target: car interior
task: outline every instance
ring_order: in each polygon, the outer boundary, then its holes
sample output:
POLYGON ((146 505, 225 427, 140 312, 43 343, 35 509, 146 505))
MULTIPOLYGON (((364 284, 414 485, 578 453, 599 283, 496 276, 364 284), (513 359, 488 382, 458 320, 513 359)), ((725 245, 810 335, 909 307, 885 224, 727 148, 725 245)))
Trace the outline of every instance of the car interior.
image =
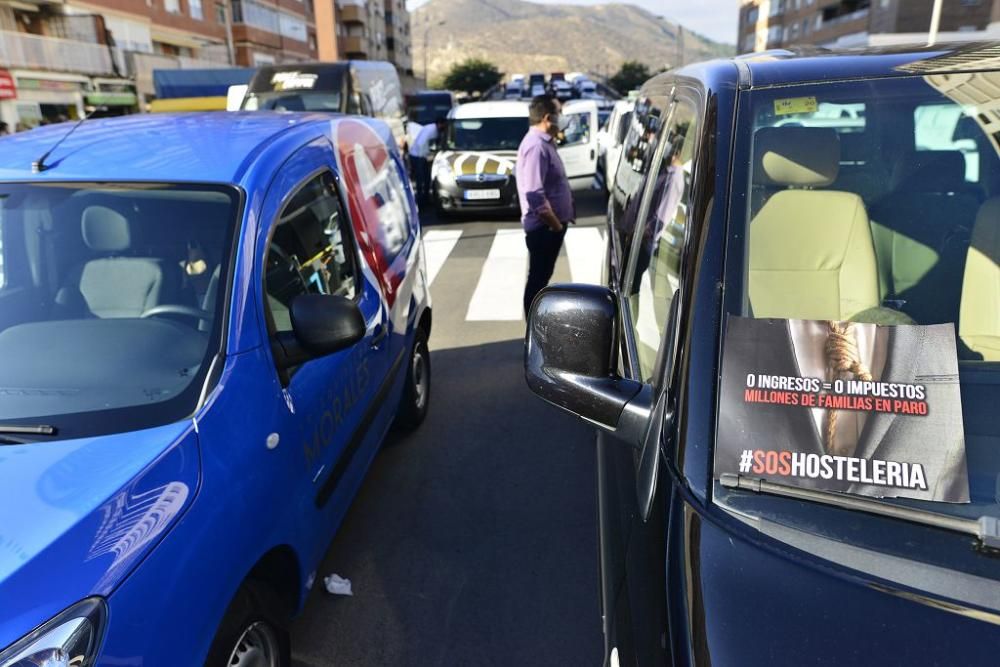
POLYGON ((873 104, 870 97, 860 126, 856 115, 842 127, 835 118, 804 117, 794 124, 759 123, 755 130, 749 221, 748 312, 755 317, 848 320, 881 324, 954 324, 961 382, 966 449, 972 506, 955 506, 954 512, 974 514, 1000 502, 1000 440, 993 416, 998 399, 1000 348, 1000 151, 997 136, 986 132, 984 118, 968 115, 951 101, 927 94, 873 104), (935 124, 921 128, 920 117, 933 119, 935 124))
POLYGON ((0 417, 85 411, 155 401, 184 390, 203 363, 217 311, 221 266, 228 256, 235 207, 232 194, 202 189, 186 191, 162 186, 135 187, 79 186, 13 186, 0 193, 0 384, 9 395, 0 411, 0 417), (51 413, 40 405, 52 401, 51 413))

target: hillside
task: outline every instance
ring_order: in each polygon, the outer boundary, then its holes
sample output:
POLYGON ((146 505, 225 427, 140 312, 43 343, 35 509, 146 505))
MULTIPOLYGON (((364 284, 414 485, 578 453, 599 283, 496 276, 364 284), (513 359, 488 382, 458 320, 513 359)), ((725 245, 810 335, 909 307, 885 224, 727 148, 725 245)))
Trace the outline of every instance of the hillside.
POLYGON ((676 65, 680 59, 679 35, 683 44, 683 62, 689 62, 733 53, 734 47, 712 41, 633 5, 618 3, 588 6, 541 4, 519 0, 431 0, 412 13, 413 66, 418 75, 422 74, 424 30, 430 24, 428 66, 431 81, 443 75, 453 64, 469 57, 481 57, 494 63, 505 73, 585 71, 600 75, 614 74, 625 60, 643 61, 654 70, 676 65))

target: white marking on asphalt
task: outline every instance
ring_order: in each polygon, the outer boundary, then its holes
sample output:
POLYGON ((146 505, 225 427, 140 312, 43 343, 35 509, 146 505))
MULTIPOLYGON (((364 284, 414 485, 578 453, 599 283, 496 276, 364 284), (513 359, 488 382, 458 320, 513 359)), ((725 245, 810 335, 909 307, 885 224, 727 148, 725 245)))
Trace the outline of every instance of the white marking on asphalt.
POLYGON ((601 280, 602 266, 605 259, 605 251, 604 242, 597 227, 570 227, 567 231, 565 239, 565 248, 568 259, 572 281, 576 283, 600 284, 601 280))
POLYGON ((470 301, 466 317, 466 321, 515 321, 523 319, 523 293, 528 261, 528 254, 523 231, 519 229, 501 229, 496 232, 493 243, 482 269, 478 283, 470 301))
POLYGON ((427 283, 431 285, 455 247, 462 234, 462 230, 430 230, 425 233, 423 238, 427 270, 427 283))

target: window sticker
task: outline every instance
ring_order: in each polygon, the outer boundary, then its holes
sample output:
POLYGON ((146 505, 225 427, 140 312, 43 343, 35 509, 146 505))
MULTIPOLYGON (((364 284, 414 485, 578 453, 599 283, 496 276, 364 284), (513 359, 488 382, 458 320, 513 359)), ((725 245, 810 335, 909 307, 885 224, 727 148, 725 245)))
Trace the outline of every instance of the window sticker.
POLYGON ((725 338, 715 475, 732 474, 790 486, 876 497, 901 497, 957 503, 970 502, 955 336, 953 324, 888 326, 847 322, 729 317, 725 338))
POLYGON ((785 115, 799 113, 814 113, 818 111, 818 103, 815 97, 811 97, 783 98, 774 100, 774 109, 776 115, 785 115))

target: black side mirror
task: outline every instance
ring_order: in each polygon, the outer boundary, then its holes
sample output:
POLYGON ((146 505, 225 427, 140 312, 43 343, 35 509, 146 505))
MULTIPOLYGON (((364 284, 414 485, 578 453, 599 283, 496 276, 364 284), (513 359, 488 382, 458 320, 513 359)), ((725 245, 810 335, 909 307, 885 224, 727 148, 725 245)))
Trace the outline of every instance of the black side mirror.
POLYGON ((351 346, 361 340, 367 331, 364 318, 355 302, 342 296, 318 294, 303 294, 292 300, 290 312, 293 332, 278 332, 271 345, 278 365, 283 369, 294 367, 312 359, 328 355, 351 346))
POLYGON ((545 400, 607 430, 641 448, 652 407, 652 392, 648 385, 619 377, 613 373, 612 359, 616 352, 615 325, 618 316, 616 299, 610 290, 597 285, 553 285, 539 293, 531 307, 525 346, 525 374, 529 388, 545 400))

